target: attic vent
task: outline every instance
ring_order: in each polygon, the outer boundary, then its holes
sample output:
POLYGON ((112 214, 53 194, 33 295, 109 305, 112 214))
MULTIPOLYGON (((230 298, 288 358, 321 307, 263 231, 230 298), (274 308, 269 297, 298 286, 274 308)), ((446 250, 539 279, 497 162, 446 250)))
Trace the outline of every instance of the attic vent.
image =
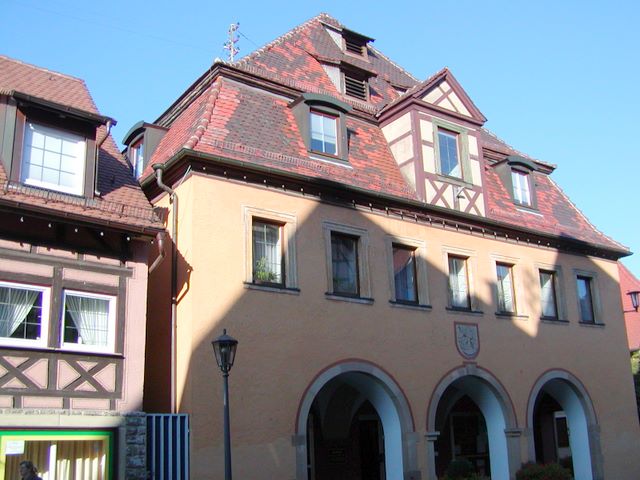
POLYGON ((345 90, 345 94, 362 100, 367 100, 368 96, 368 84, 367 80, 360 77, 353 76, 352 74, 344 73, 345 90))
POLYGON ((345 36, 345 49, 349 52, 359 56, 363 56, 365 52, 365 43, 362 39, 345 36))

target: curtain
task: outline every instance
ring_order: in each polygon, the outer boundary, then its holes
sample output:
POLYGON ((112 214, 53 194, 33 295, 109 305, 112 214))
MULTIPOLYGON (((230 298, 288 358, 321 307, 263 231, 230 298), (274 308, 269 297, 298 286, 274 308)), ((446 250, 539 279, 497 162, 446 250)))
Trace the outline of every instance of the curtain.
POLYGON ((57 441, 57 448, 56 475, 56 480, 102 480, 105 478, 106 466, 106 458, 105 445, 104 441, 98 440, 88 440, 84 441, 57 441))
POLYGON ((32 461, 38 470, 38 475, 45 480, 52 480, 53 476, 49 475, 49 469, 50 449, 53 443, 49 441, 36 441, 24 440, 25 445, 23 454, 13 455, 6 455, 5 460, 5 480, 20 480, 19 467, 20 462, 27 460, 32 461))
POLYGON ((66 306, 66 310, 70 315, 78 331, 81 338, 81 343, 91 345, 106 346, 108 343, 108 326, 109 300, 87 297, 83 297, 67 294, 65 300, 66 306))
POLYGON ((511 268, 504 265, 498 265, 497 270, 498 284, 497 282, 498 294, 498 310, 501 312, 514 312, 513 294, 513 290, 511 278, 511 268))
POLYGON ((0 337, 10 337, 25 319, 34 305, 40 293, 40 292, 32 290, 4 287, 0 287, 0 337))
POLYGON ((393 254, 395 289, 395 294, 396 300, 416 302, 415 274, 414 251, 404 248, 393 248, 393 254))
POLYGON ((461 258, 449 257, 449 283, 452 299, 452 307, 468 308, 470 307, 469 300, 466 267, 466 259, 461 258))
POLYGON ((554 289, 554 277, 552 273, 541 272, 540 275, 541 292, 542 314, 544 317, 557 318, 557 312, 554 289))
POLYGON ((338 293, 358 295, 359 291, 357 264, 357 239, 338 235, 332 235, 331 239, 332 245, 332 255, 333 285, 334 293, 338 293))
POLYGON ((280 240, 280 233, 281 227, 277 225, 260 222, 254 222, 253 227, 253 271, 254 281, 259 281, 275 283, 282 283, 282 252, 280 240))

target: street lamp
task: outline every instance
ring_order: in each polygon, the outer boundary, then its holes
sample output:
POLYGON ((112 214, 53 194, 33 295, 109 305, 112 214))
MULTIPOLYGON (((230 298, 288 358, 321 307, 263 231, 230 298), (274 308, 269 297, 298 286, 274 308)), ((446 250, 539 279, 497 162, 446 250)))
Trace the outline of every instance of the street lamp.
POLYGON ((229 372, 234 362, 238 341, 230 336, 226 334, 226 329, 224 329, 223 334, 211 342, 217 363, 223 374, 223 392, 224 414, 224 439, 225 461, 225 480, 232 480, 231 461, 230 428, 229 405, 229 401, 228 380, 229 372))

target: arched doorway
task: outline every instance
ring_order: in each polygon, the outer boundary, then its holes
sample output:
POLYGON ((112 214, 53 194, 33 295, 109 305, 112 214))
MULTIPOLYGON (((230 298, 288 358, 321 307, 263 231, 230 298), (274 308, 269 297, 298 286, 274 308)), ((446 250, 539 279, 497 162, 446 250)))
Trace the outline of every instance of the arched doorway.
POLYGON ((530 441, 530 459, 541 463, 558 462, 573 470, 574 479, 594 480, 602 477, 601 455, 596 416, 589 396, 581 382, 570 373, 562 370, 554 370, 545 373, 538 379, 533 388, 529 400, 527 412, 527 421, 534 437, 530 441))
POLYGON ((306 391, 301 402, 297 418, 296 455, 298 480, 323 480, 337 478, 348 480, 400 480, 417 477, 416 440, 411 413, 402 391, 389 375, 378 367, 364 361, 356 360, 342 363, 329 368, 319 374, 306 391))
POLYGON ((518 466, 513 461, 519 457, 516 434, 517 430, 517 423, 512 405, 508 395, 500 383, 487 371, 471 365, 459 368, 444 377, 436 389, 430 403, 427 420, 428 440, 434 442, 428 450, 429 458, 430 478, 437 478, 443 475, 451 461, 462 458, 471 462, 479 474, 491 476, 492 480, 509 480, 518 466))

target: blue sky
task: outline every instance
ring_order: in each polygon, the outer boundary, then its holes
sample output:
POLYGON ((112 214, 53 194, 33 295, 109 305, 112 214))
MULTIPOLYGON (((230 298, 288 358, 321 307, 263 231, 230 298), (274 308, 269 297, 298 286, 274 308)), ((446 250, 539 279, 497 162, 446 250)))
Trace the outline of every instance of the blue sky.
POLYGON ((421 80, 447 65, 488 120, 486 127, 520 151, 558 166, 552 177, 598 229, 639 253, 622 261, 640 278, 639 178, 640 155, 638 145, 640 98, 638 91, 640 72, 640 2, 617 0, 606 2, 586 0, 490 1, 460 0, 384 2, 338 1, 311 2, 289 1, 134 1, 89 2, 78 0, 0 0, 3 16, 0 37, 1 54, 85 79, 101 112, 119 120, 113 132, 118 143, 137 120, 152 121, 219 57, 227 58, 222 46, 230 23, 240 22, 240 55, 245 55, 322 11, 330 14, 352 29, 375 38, 374 46, 421 80))

